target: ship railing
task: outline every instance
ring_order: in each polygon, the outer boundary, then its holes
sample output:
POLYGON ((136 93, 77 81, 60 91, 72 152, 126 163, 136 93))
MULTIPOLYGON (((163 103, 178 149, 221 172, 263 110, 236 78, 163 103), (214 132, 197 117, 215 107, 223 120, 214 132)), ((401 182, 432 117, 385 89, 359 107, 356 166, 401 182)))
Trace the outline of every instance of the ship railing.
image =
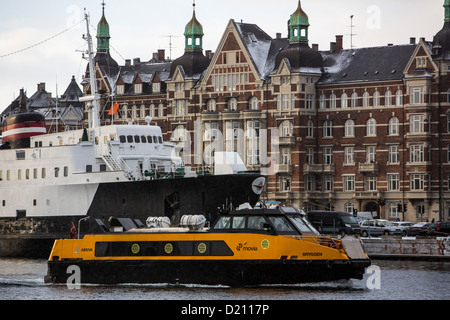
POLYGON ((109 143, 108 144, 108 148, 107 152, 104 152, 102 156, 104 161, 109 165, 111 170, 115 170, 119 169, 124 172, 124 174, 127 179, 131 179, 133 178, 132 171, 129 167, 125 160, 121 157, 119 153, 114 146, 109 143))

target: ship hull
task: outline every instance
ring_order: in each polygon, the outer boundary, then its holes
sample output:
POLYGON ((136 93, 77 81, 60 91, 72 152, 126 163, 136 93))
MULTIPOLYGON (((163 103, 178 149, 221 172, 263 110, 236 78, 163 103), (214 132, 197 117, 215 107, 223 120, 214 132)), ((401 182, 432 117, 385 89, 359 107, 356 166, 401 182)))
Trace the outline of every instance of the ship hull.
MULTIPOLYGON (((168 216, 175 225, 183 214, 203 214, 210 221, 214 220, 219 207, 230 206, 237 206, 247 201, 253 206, 260 199, 260 192, 255 193, 253 184, 261 175, 257 173, 243 173, 243 174, 208 176, 193 178, 167 179, 140 181, 100 183, 97 188, 92 188, 94 194, 89 196, 91 200, 87 210, 74 208, 71 214, 49 216, 44 214, 34 213, 33 216, 0 218, 0 257, 48 258, 54 239, 69 238, 72 223, 81 235, 102 231, 96 222, 96 218, 106 221, 111 217, 137 219, 144 223, 149 216, 168 216), (91 218, 87 221, 78 222, 87 216, 91 218)), ((70 188, 66 186, 66 192, 60 194, 59 199, 61 203, 68 202, 74 195, 70 188)), ((74 186, 75 191, 80 187, 74 186)))
POLYGON ((362 279, 366 269, 371 263, 367 260, 336 260, 332 261, 328 260, 241 260, 190 261, 175 260, 172 261, 49 261, 46 282, 58 284, 73 284, 71 277, 72 273, 68 272, 68 268, 75 265, 79 268, 81 276, 79 280, 81 284, 126 284, 130 283, 143 284, 193 284, 239 286, 250 286, 276 284, 295 284, 333 281, 345 279, 362 279))

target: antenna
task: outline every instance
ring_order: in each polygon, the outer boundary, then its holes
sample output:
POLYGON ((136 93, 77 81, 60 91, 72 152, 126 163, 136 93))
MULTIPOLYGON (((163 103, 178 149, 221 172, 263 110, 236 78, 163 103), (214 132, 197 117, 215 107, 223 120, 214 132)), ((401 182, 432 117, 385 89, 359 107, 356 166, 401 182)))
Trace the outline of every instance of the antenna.
POLYGON ((169 36, 165 36, 163 37, 169 38, 169 59, 172 60, 172 49, 177 47, 174 47, 172 41, 173 38, 177 38, 180 36, 172 35, 167 35, 169 36))
POLYGON ((352 51, 354 47, 353 44, 353 37, 357 35, 353 33, 353 29, 355 26, 353 23, 353 21, 354 15, 351 15, 350 18, 351 22, 350 26, 351 32, 349 35, 350 35, 350 41, 351 43, 350 48, 352 51))

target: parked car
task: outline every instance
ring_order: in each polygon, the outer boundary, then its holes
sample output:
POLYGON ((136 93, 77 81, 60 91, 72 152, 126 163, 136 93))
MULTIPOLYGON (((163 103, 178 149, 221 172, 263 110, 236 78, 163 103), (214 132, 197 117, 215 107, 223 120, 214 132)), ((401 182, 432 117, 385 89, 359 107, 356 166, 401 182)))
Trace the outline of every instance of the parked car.
POLYGON ((411 233, 414 235, 432 235, 436 234, 437 228, 437 224, 435 223, 424 222, 420 222, 415 224, 410 228, 411 233))
POLYGON ((395 234, 401 235, 403 233, 402 232, 401 228, 391 225, 386 221, 372 220, 365 220, 367 221, 363 221, 360 225, 361 229, 361 234, 363 237, 372 236, 390 235, 395 234))
POLYGON ((322 234, 338 234, 342 235, 353 234, 360 234, 360 227, 358 223, 352 215, 348 213, 343 212, 329 211, 309 211, 307 214, 308 219, 313 226, 322 234))
POLYGON ((402 229, 402 233, 404 236, 411 235, 412 235, 410 230, 411 228, 414 224, 413 222, 400 221, 398 222, 392 222, 393 225, 398 227, 402 229))
POLYGON ((445 235, 445 234, 449 235, 450 233, 450 222, 438 222, 437 225, 437 231, 439 235, 445 235))

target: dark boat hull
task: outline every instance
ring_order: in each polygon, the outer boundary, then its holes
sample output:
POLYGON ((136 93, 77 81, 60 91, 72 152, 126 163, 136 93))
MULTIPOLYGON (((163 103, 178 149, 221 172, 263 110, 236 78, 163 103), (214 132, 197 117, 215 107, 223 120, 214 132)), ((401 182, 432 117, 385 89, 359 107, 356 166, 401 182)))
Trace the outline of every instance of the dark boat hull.
POLYGON ((111 217, 137 219, 144 223, 149 216, 168 216, 176 224, 182 214, 204 214, 209 221, 214 220, 218 211, 218 207, 227 206, 237 206, 248 201, 252 206, 259 201, 260 193, 254 193, 254 181, 262 176, 257 173, 244 173, 242 174, 215 176, 211 175, 194 178, 166 179, 147 181, 139 181, 104 183, 100 184, 98 188, 88 211, 71 216, 51 216, 16 218, 0 218, 0 257, 48 258, 52 248, 48 244, 56 239, 69 238, 72 222, 81 235, 92 233, 102 232, 95 219, 106 221, 111 217), (30 242, 37 241, 43 246, 30 246, 30 242), (78 221, 87 216, 91 218, 78 224, 78 221))
POLYGON ((370 264, 370 260, 348 260, 344 261, 316 260, 272 260, 198 261, 185 261, 178 260, 174 261, 48 261, 48 274, 45 280, 48 283, 73 285, 78 279, 83 284, 126 284, 130 283, 141 284, 193 284, 239 286, 250 286, 270 284, 294 284, 333 281, 345 279, 362 279, 366 269, 370 264), (79 267, 79 278, 76 278, 76 274, 68 271, 71 266, 79 267))

